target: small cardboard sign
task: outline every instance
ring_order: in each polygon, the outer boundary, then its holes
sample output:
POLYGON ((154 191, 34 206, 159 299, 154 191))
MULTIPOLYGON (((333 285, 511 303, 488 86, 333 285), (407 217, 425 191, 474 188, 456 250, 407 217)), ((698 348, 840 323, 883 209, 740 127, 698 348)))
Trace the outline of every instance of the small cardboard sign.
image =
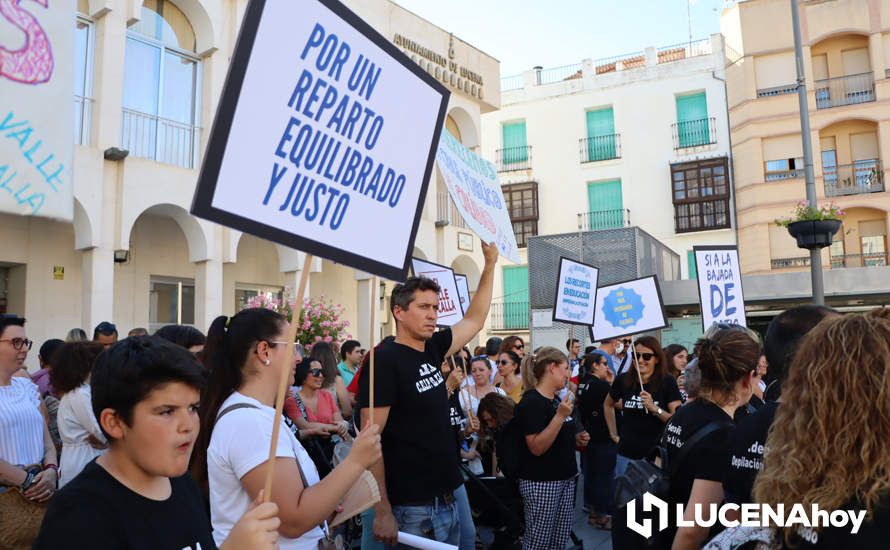
POLYGON ((746 320, 739 254, 736 246, 728 245, 724 246, 693 246, 695 260, 700 304, 701 306, 703 330, 707 330, 715 323, 722 323, 746 326, 746 320))
POLYGON ((594 324, 590 329, 592 341, 598 341, 660 329, 668 326, 657 277, 653 275, 597 288, 594 324))
POLYGON ((561 256, 554 304, 553 321, 588 326, 594 324, 595 312, 595 301, 597 292, 598 268, 561 256))
POLYGON ((463 319, 464 312, 460 303, 460 294, 454 272, 451 268, 416 258, 412 258, 412 267, 415 277, 426 277, 436 282, 440 286, 439 297, 439 306, 437 322, 439 326, 451 327, 463 319))
POLYGON ((391 280, 405 280, 450 93, 388 40, 336 0, 251 0, 247 7, 212 130, 191 210, 193 215, 391 280))

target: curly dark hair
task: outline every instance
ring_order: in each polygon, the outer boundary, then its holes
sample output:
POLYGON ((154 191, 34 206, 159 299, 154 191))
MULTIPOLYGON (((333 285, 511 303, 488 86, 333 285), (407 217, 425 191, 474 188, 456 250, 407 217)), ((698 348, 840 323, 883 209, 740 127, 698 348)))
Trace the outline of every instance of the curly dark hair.
POLYGON ((96 359, 105 348, 102 344, 90 341, 67 342, 53 354, 50 366, 50 381, 55 391, 61 396, 79 387, 85 383, 91 372, 96 359))
MULTIPOLYGON (((514 415, 514 404, 512 400, 497 393, 493 392, 484 396, 479 403, 476 416, 481 419, 483 414, 487 413, 495 422, 497 428, 501 427, 511 420, 514 415)), ((484 435, 491 435, 490 429, 484 422, 480 422, 481 429, 484 435)))

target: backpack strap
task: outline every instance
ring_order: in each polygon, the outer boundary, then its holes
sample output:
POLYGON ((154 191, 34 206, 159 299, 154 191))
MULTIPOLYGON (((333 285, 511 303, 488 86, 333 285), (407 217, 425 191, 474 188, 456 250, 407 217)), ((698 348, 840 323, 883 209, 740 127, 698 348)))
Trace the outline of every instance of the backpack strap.
POLYGON ((684 444, 680 449, 675 459, 671 461, 667 468, 667 472, 670 477, 673 477, 682 462, 689 454, 692 448, 707 436, 722 428, 732 426, 731 422, 725 421, 712 421, 695 431, 689 439, 684 444))
POLYGON ((225 415, 233 411, 238 409, 247 408, 258 409, 258 407, 252 404, 248 403, 237 403, 227 407, 218 413, 216 420, 218 422, 225 415))

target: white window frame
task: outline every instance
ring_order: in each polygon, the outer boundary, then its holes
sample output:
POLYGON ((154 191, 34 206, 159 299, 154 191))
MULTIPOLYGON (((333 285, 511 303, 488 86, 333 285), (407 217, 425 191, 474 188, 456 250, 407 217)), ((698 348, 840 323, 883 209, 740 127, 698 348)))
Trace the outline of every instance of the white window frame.
MULTIPOLYGON (((156 283, 165 284, 169 285, 173 284, 177 285, 177 311, 175 324, 185 324, 194 327, 193 323, 183 323, 183 304, 182 299, 184 286, 189 286, 195 289, 195 299, 197 302, 197 297, 195 279, 154 275, 149 275, 149 330, 152 334, 160 327, 170 324, 169 322, 160 322, 156 319, 152 320, 151 315, 152 308, 151 303, 152 285, 156 283)), ((196 312, 192 311, 192 317, 194 320, 196 312)), ((195 310, 197 310, 197 303, 195 303, 195 310)), ((156 313, 158 308, 155 308, 156 313)))
POLYGON ((237 290, 255 292, 258 294, 270 294, 277 295, 280 299, 284 299, 284 287, 282 286, 245 283, 236 282, 234 290, 235 294, 235 306, 239 307, 237 300, 237 290))
POLYGON ((84 75, 84 85, 83 96, 74 93, 75 105, 79 102, 82 106, 80 135, 75 137, 75 143, 82 145, 91 145, 91 139, 93 91, 95 62, 95 21, 87 15, 78 12, 76 16, 76 23, 84 24, 87 29, 87 50, 85 58, 84 75))

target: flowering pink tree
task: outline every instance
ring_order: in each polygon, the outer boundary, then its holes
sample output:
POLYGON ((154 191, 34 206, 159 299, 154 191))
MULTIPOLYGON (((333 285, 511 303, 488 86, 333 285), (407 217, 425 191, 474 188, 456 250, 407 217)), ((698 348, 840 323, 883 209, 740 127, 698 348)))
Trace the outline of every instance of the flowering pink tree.
MULTIPOLYGON (((297 341, 305 346, 310 346, 317 342, 340 342, 352 337, 345 331, 349 325, 349 321, 342 318, 344 309, 341 304, 334 304, 324 296, 317 298, 308 298, 303 300, 303 307, 297 322, 298 324, 297 341)), ((261 294, 249 299, 246 305, 247 308, 259 307, 276 311, 292 321, 296 301, 290 297, 290 290, 286 288, 283 299, 261 294)))

